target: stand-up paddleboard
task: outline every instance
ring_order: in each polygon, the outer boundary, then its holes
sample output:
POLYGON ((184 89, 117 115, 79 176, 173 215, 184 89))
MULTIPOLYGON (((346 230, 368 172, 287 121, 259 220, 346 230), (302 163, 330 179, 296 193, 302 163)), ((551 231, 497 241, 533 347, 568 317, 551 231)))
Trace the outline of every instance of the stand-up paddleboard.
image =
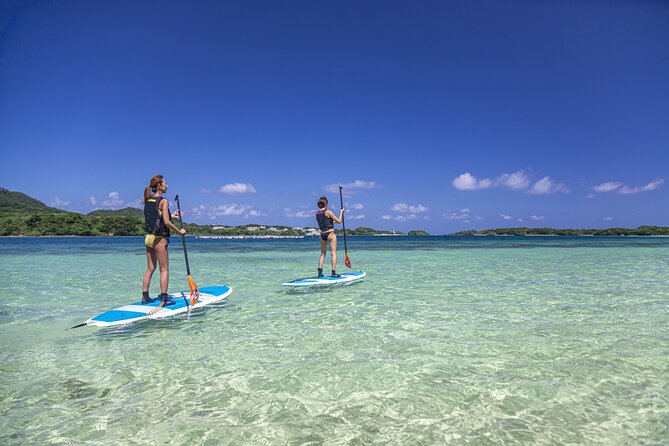
POLYGON ((366 276, 366 272, 345 272, 340 274, 340 277, 332 277, 328 276, 298 279, 288 282, 282 284, 283 286, 298 287, 321 286, 327 286, 348 284, 362 280, 366 276))
POLYGON ((226 298, 232 293, 232 289, 228 286, 212 286, 208 287, 199 288, 199 298, 193 306, 189 306, 189 293, 186 291, 169 295, 175 301, 174 305, 160 307, 160 298, 149 304, 141 304, 141 301, 102 313, 73 328, 89 325, 101 327, 106 327, 130 323, 146 319, 161 319, 187 312, 189 310, 200 308, 220 301, 226 298))

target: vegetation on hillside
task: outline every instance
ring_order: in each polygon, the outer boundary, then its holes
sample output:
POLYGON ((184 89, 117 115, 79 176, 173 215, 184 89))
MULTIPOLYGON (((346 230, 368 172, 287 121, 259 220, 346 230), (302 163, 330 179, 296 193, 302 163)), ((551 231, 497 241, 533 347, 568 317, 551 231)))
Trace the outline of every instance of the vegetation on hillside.
POLYGON ((118 217, 120 216, 127 217, 131 217, 143 219, 143 209, 141 209, 130 207, 125 208, 116 210, 96 210, 91 212, 86 215, 96 217, 114 216, 118 217))
MULTIPOLYGON (((125 236, 136 236, 145 235, 143 210, 130 207, 117 210, 96 210, 85 215, 49 207, 40 201, 19 192, 12 192, 6 189, 0 188, 0 236, 100 236, 104 235, 125 236)), ((189 223, 184 225, 190 235, 225 236, 300 236, 316 234, 316 230, 312 228, 294 228, 280 225, 270 226, 254 224, 238 226, 214 225, 201 225, 189 223)), ((347 230, 347 235, 402 234, 394 231, 377 231, 371 228, 362 227, 347 230)))
POLYGON ((47 206, 43 203, 23 193, 10 191, 0 187, 0 216, 8 214, 20 214, 25 215, 51 213, 61 213, 65 211, 47 206))

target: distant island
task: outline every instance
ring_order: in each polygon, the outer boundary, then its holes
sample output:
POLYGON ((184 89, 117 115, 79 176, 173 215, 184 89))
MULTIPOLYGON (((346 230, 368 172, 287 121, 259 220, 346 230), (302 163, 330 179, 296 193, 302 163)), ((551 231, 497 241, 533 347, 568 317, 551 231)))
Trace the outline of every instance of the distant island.
MULTIPOLYGON (((23 193, 0 188, 0 236, 140 236, 145 234, 143 210, 130 207, 117 210, 96 210, 86 214, 82 214, 49 207, 40 201, 23 193)), ((189 235, 201 236, 240 237, 293 237, 316 236, 320 233, 316 228, 296 228, 278 225, 267 225, 251 224, 239 226, 215 225, 200 225, 192 223, 184 223, 189 235)), ((347 236, 406 235, 402 232, 377 230, 367 227, 347 229, 347 236)))
MULTIPOLYGON (((96 210, 86 214, 71 212, 47 206, 42 202, 23 193, 0 188, 0 236, 140 236, 145 234, 143 210, 131 207, 115 210, 96 210)), ((460 231, 449 235, 456 236, 650 236, 669 235, 669 227, 641 226, 635 229, 621 228, 597 229, 572 229, 530 228, 526 227, 460 231)), ((251 224, 238 226, 218 225, 200 225, 192 223, 184 223, 189 235, 208 237, 255 237, 262 238, 318 236, 319 230, 312 227, 299 228, 277 225, 269 225, 251 224)), ((347 235, 356 236, 429 236, 429 232, 422 230, 412 230, 405 234, 401 232, 378 230, 368 227, 347 228, 347 235)), ((343 231, 337 229, 338 235, 343 231)))
POLYGON ((515 228, 501 228, 481 230, 474 230, 462 231, 450 234, 456 236, 646 236, 669 235, 669 227, 647 226, 641 226, 634 229, 622 228, 594 229, 564 229, 519 227, 515 228))

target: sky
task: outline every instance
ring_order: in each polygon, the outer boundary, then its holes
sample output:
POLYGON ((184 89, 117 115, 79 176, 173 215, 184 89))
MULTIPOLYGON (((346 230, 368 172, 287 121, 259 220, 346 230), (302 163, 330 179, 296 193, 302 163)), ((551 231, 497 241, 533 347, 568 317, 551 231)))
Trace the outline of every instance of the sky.
POLYGON ((343 187, 347 226, 404 231, 420 228, 434 234, 498 227, 606 228, 669 224, 669 1, 470 0, 466 1, 134 1, 0 0, 0 187, 30 195, 51 206, 79 213, 141 205, 142 192, 155 173, 166 176, 170 201, 178 193, 186 221, 204 224, 258 224, 314 227, 317 198, 326 195, 335 211, 339 206, 338 185, 343 187))

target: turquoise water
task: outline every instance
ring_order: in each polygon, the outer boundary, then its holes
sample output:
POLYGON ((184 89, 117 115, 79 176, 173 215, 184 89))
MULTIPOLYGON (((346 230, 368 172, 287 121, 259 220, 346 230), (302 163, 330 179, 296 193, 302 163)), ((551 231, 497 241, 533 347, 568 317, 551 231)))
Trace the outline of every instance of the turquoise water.
MULTIPOLYGON (((184 317, 108 329, 69 328, 102 311, 131 302, 139 294, 145 262, 141 238, 92 238, 0 239, 0 284, 4 292, 0 307, 0 444, 426 444, 667 444, 669 437, 669 238, 541 238, 362 237, 348 239, 353 269, 369 273, 363 283, 320 291, 290 292, 280 286, 283 281, 313 274, 318 254, 318 239, 254 240, 188 240, 193 279, 201 286, 227 284, 235 289, 228 301, 184 317)), ((187 288, 181 244, 175 238, 171 246, 171 292, 187 288)), ((156 276, 152 285, 152 296, 158 293, 156 276)))

